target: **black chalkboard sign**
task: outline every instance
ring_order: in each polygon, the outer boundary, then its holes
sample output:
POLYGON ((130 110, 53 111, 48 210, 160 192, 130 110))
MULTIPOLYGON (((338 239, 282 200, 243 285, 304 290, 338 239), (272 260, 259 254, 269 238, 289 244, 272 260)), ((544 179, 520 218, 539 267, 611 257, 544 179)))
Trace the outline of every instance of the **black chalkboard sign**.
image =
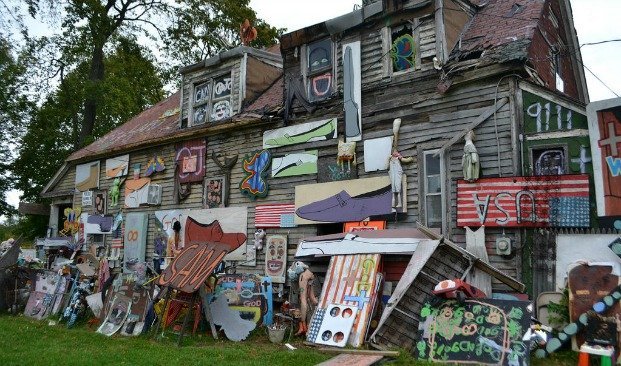
POLYGON ((421 312, 421 320, 419 328, 419 339, 415 353, 418 358, 436 362, 467 363, 505 365, 528 365, 530 343, 521 339, 530 326, 531 312, 529 308, 530 302, 488 299, 467 299, 460 303, 455 300, 444 300, 436 304, 426 303, 421 312))

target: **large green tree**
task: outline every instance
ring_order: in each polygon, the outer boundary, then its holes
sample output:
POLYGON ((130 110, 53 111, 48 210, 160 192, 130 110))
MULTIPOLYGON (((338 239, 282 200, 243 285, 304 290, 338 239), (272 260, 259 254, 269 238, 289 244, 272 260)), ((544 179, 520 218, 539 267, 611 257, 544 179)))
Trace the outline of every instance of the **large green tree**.
MULTIPOLYGON (((16 177, 16 188, 23 191, 23 200, 36 201, 42 189, 61 166, 63 162, 74 150, 74 142, 80 132, 80 121, 83 117, 82 104, 88 99, 90 91, 88 85, 89 65, 86 60, 76 68, 63 76, 56 91, 49 94, 41 106, 33 115, 27 131, 19 141, 19 156, 13 164, 13 170, 16 177)), ((104 79, 100 85, 100 92, 108 97, 101 100, 98 108, 103 112, 98 116, 99 121, 92 136, 99 137, 128 120, 133 116, 162 99, 164 95, 163 89, 154 58, 149 51, 138 45, 133 39, 121 38, 114 41, 114 51, 104 58, 105 72, 104 79)))
POLYGON ((11 175, 10 168, 10 164, 13 159, 13 151, 16 145, 16 140, 20 135, 23 125, 24 116, 28 114, 32 106, 27 97, 23 78, 25 70, 23 66, 16 58, 8 41, 0 36, 0 133, 3 137, 0 147, 0 215, 9 215, 14 213, 14 209, 7 203, 6 194, 12 186, 14 176, 11 175))
MULTIPOLYGON (((84 103, 77 145, 81 146, 88 142, 99 121, 97 117, 101 112, 101 106, 107 96, 102 93, 102 84, 106 75, 104 61, 106 48, 116 36, 141 33, 146 37, 151 37, 157 42, 163 42, 168 55, 184 63, 196 62, 221 50, 239 42, 239 27, 246 18, 257 24, 259 37, 254 45, 273 44, 279 31, 256 19, 256 14, 249 7, 249 0, 46 0, 24 0, 28 6, 31 16, 37 16, 43 13, 53 13, 61 18, 63 36, 59 46, 59 52, 66 59, 79 44, 79 51, 88 51, 88 76, 85 87, 87 93, 84 103)), ((169 65, 178 66, 180 62, 170 61, 169 65)))

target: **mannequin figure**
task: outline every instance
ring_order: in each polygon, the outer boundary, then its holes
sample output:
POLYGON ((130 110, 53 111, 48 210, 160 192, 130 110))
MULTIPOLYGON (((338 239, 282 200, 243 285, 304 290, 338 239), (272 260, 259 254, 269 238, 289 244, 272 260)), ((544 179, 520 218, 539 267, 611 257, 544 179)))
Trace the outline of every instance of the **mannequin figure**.
POLYGON ((392 207, 397 208, 402 207, 403 198, 402 197, 402 185, 403 169, 401 164, 408 164, 414 161, 413 157, 403 157, 397 150, 400 125, 402 119, 398 118, 393 121, 393 140, 392 153, 389 159, 389 175, 391 183, 392 197, 392 207))
POLYGON ((261 229, 257 229, 254 234, 254 245, 255 249, 261 251, 263 248, 264 239, 266 235, 266 234, 265 230, 261 229))
POLYGON ((296 335, 302 335, 306 333, 308 329, 307 326, 307 316, 309 305, 309 301, 314 307, 319 303, 312 289, 314 278, 314 274, 309 269, 308 265, 300 261, 295 261, 290 267, 287 272, 291 281, 298 279, 299 288, 300 318, 299 328, 296 335))
POLYGON ((474 131, 470 130, 464 137, 465 142, 464 149, 464 153, 462 157, 462 165, 464 180, 471 182, 476 181, 479 177, 480 167, 479 156, 476 148, 473 142, 475 136, 474 131))

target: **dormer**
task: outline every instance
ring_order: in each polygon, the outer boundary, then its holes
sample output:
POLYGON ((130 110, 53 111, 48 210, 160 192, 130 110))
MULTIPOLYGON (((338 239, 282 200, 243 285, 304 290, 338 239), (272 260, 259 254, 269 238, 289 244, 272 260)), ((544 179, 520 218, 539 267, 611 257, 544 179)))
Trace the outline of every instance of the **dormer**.
POLYGON ((380 0, 363 2, 363 7, 346 14, 281 36, 281 51, 283 56, 286 94, 285 104, 286 110, 295 112, 303 107, 309 112, 320 106, 336 103, 347 90, 344 81, 345 71, 350 65, 357 74, 346 79, 358 81, 354 89, 362 90, 379 87, 388 83, 417 78, 430 73, 435 73, 434 66, 439 67, 448 57, 449 52, 457 42, 463 28, 471 18, 475 8, 470 2, 458 0, 380 0), (351 49, 349 57, 344 51, 351 49))
POLYGON ((182 78, 181 97, 181 116, 180 127, 184 128, 208 125, 225 121, 242 110, 243 106, 253 101, 264 91, 278 79, 282 73, 282 59, 278 53, 261 50, 245 46, 240 46, 221 53, 202 62, 181 68, 180 73, 182 78))

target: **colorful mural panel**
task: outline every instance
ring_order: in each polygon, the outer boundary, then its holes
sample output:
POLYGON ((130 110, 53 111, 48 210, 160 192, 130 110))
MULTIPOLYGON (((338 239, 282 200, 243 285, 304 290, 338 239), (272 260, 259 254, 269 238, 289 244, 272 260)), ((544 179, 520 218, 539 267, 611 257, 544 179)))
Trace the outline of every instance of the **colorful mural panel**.
POLYGON ((318 149, 301 153, 296 153, 288 154, 282 157, 272 158, 271 171, 272 177, 278 178, 281 177, 295 176, 311 174, 317 174, 317 169, 318 149))
POLYGON ((472 184, 459 179, 457 186, 457 226, 520 227, 590 227, 589 202, 589 179, 587 174, 577 175, 544 176, 493 178, 482 178, 472 184))
POLYGON ((168 286, 187 293, 193 293, 198 290, 215 268, 224 258, 226 254, 240 247, 246 240, 246 234, 241 232, 225 232, 217 220, 207 223, 200 222, 190 216, 186 218, 183 230, 184 247, 180 253, 175 256, 171 263, 162 273, 158 281, 159 286, 168 286))
POLYGON ((145 262, 146 245, 148 229, 148 213, 137 213, 133 212, 127 214, 125 218, 124 247, 124 262, 123 269, 124 273, 130 273, 134 271, 133 266, 137 264, 145 262))
POLYGON ((340 304, 354 306, 358 309, 349 337, 348 344, 354 347, 360 346, 364 341, 369 321, 377 299, 377 273, 381 258, 380 254, 361 254, 355 255, 332 256, 317 307, 311 321, 307 335, 307 340, 313 343, 322 336, 319 331, 325 317, 330 315, 325 313, 331 304, 340 304))
POLYGON ((177 166, 176 173, 179 184, 183 184, 202 181, 205 175, 205 167, 206 145, 204 139, 197 139, 199 140, 187 141, 178 146, 176 152, 175 162, 177 166))
POLYGON ((239 187, 242 193, 252 199, 261 198, 267 196, 269 188, 267 181, 268 170, 271 160, 271 155, 268 149, 259 152, 255 152, 252 156, 247 156, 243 160, 242 164, 243 170, 246 175, 240 183, 239 187))
POLYGON ((390 181, 388 176, 377 177, 318 184, 300 185, 295 187, 296 224, 311 224, 325 222, 338 222, 361 221, 371 216, 390 214, 392 210, 391 203, 392 197, 390 181))
POLYGON ((77 190, 82 192, 91 189, 99 188, 99 181, 100 165, 99 161, 83 164, 77 165, 76 168, 75 186, 77 190))
POLYGON ((591 150, 593 162, 597 209, 598 216, 611 218, 615 229, 621 229, 621 98, 617 98, 603 101, 590 103, 587 107, 590 138, 591 136, 591 150))
POLYGON ((129 154, 124 155, 111 158, 106 160, 105 174, 107 179, 111 179, 113 178, 125 176, 128 174, 129 162, 129 154))
POLYGON ((151 180, 150 178, 138 178, 136 179, 129 179, 125 181, 125 195, 124 204, 126 208, 137 208, 141 205, 147 204, 149 199, 149 188, 151 180))
POLYGON ((205 209, 191 210, 177 210, 155 211, 158 244, 155 248, 156 254, 160 252, 164 254, 165 259, 162 266, 166 267, 168 263, 182 251, 189 240, 195 233, 185 231, 189 228, 200 233, 200 226, 192 225, 188 226, 187 222, 191 219, 195 222, 201 223, 201 225, 209 225, 214 224, 214 229, 217 228, 224 235, 229 235, 223 233, 234 233, 239 232, 244 234, 244 240, 240 244, 230 251, 224 260, 235 261, 246 261, 246 253, 247 207, 230 207, 228 208, 205 209), (174 223, 179 221, 179 225, 174 223))
POLYGON ((264 132, 263 137, 263 148, 265 149, 310 142, 332 139, 337 137, 337 118, 322 120, 297 125, 289 126, 264 132))
POLYGON ((221 208, 225 207, 225 195, 228 189, 225 185, 226 181, 225 177, 213 177, 205 180, 204 193, 204 202, 203 206, 206 208, 221 208))
POLYGON ((285 276, 287 253, 287 236, 283 235, 267 235, 265 247, 266 248, 265 255, 265 274, 271 277, 273 283, 285 283, 285 276))
POLYGON ((530 341, 523 341, 522 337, 530 327, 531 315, 530 302, 487 299, 467 299, 461 303, 455 300, 445 300, 433 305, 426 303, 420 312, 421 324, 416 355, 419 359, 423 359, 433 362, 458 364, 515 365, 527 365, 529 359, 530 341))
POLYGON ((215 297, 225 296, 231 309, 239 312, 242 319, 252 321, 256 324, 260 324, 264 315, 268 309, 268 301, 271 302, 271 296, 268 300, 262 284, 262 277, 252 274, 232 274, 219 276, 218 277, 217 283, 214 295, 215 297))

